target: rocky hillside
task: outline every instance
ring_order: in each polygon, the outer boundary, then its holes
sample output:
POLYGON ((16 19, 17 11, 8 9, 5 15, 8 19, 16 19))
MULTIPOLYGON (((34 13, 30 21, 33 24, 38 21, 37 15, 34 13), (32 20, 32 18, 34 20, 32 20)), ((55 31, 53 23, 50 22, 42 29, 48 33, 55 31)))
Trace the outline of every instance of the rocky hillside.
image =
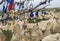
MULTIPOLYGON (((39 12, 39 17, 37 18, 41 20, 37 23, 29 23, 26 19, 27 24, 27 28, 25 29, 22 27, 23 21, 13 22, 15 21, 10 21, 8 22, 12 25, 7 24, 3 26, 2 26, 1 22, 0 25, 1 23, 0 28, 3 27, 1 28, 5 30, 9 29, 13 34, 11 41, 60 41, 60 12, 55 12, 54 10, 52 11, 47 11, 47 14, 45 15, 40 13, 42 12, 39 12), (14 25, 13 26, 13 24, 14 24, 14 25)), ((25 17, 28 19, 28 16, 25 17)), ((27 15, 27 14, 26 13, 26 15, 27 15)))

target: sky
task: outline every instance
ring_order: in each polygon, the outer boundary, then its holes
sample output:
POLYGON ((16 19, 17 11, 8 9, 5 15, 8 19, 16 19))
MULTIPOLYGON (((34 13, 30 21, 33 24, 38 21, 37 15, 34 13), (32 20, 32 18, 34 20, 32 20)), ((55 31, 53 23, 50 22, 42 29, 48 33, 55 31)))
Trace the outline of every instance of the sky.
MULTIPOLYGON (((55 0, 51 1, 49 6, 47 6, 47 8, 51 8, 60 7, 60 0, 55 0)), ((34 0, 33 4, 34 6, 34 7, 40 3, 42 1, 40 0, 36 1, 38 0, 34 0)), ((0 5, 0 10, 2 10, 3 6, 2 8, 3 4, 0 5)), ((49 3, 46 4, 39 7, 40 8, 41 8, 46 5, 49 3)), ((18 2, 20 1, 18 0, 14 0, 18 2)), ((1 1, 2 0, 0 0, 0 1, 1 1)))

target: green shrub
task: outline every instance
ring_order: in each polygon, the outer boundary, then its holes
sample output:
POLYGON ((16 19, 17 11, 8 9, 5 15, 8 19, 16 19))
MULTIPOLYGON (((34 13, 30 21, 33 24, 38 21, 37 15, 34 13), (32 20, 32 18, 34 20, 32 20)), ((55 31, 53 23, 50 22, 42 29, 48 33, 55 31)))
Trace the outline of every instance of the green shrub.
POLYGON ((6 37, 5 41, 11 41, 11 40, 13 33, 9 30, 5 31, 7 30, 2 30, 1 28, 1 30, 5 36, 6 37))

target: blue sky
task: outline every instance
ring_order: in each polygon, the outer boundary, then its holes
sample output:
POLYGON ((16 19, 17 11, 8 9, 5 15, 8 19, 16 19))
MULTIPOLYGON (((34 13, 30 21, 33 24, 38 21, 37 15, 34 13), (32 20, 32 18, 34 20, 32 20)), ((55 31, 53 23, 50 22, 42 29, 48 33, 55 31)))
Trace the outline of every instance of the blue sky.
MULTIPOLYGON (((48 6, 47 7, 47 8, 51 8, 60 7, 60 0, 54 0, 49 3, 52 5, 48 6)), ((38 0, 34 0, 33 4, 34 6, 38 5, 41 0, 36 1, 38 0)), ((2 6, 3 4, 0 5, 0 10, 2 10, 2 6)), ((43 5, 38 8, 45 6, 43 5)), ((19 0, 14 0, 17 1, 19 2, 19 0)), ((0 0, 0 1, 1 1, 2 0, 0 0)))

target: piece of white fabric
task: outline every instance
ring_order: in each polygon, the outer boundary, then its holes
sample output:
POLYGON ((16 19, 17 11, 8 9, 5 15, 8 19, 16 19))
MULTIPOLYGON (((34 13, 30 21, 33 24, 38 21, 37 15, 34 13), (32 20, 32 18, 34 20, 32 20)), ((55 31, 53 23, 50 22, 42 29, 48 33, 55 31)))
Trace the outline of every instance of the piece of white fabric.
POLYGON ((19 9, 19 5, 15 4, 15 11, 18 11, 19 9))

